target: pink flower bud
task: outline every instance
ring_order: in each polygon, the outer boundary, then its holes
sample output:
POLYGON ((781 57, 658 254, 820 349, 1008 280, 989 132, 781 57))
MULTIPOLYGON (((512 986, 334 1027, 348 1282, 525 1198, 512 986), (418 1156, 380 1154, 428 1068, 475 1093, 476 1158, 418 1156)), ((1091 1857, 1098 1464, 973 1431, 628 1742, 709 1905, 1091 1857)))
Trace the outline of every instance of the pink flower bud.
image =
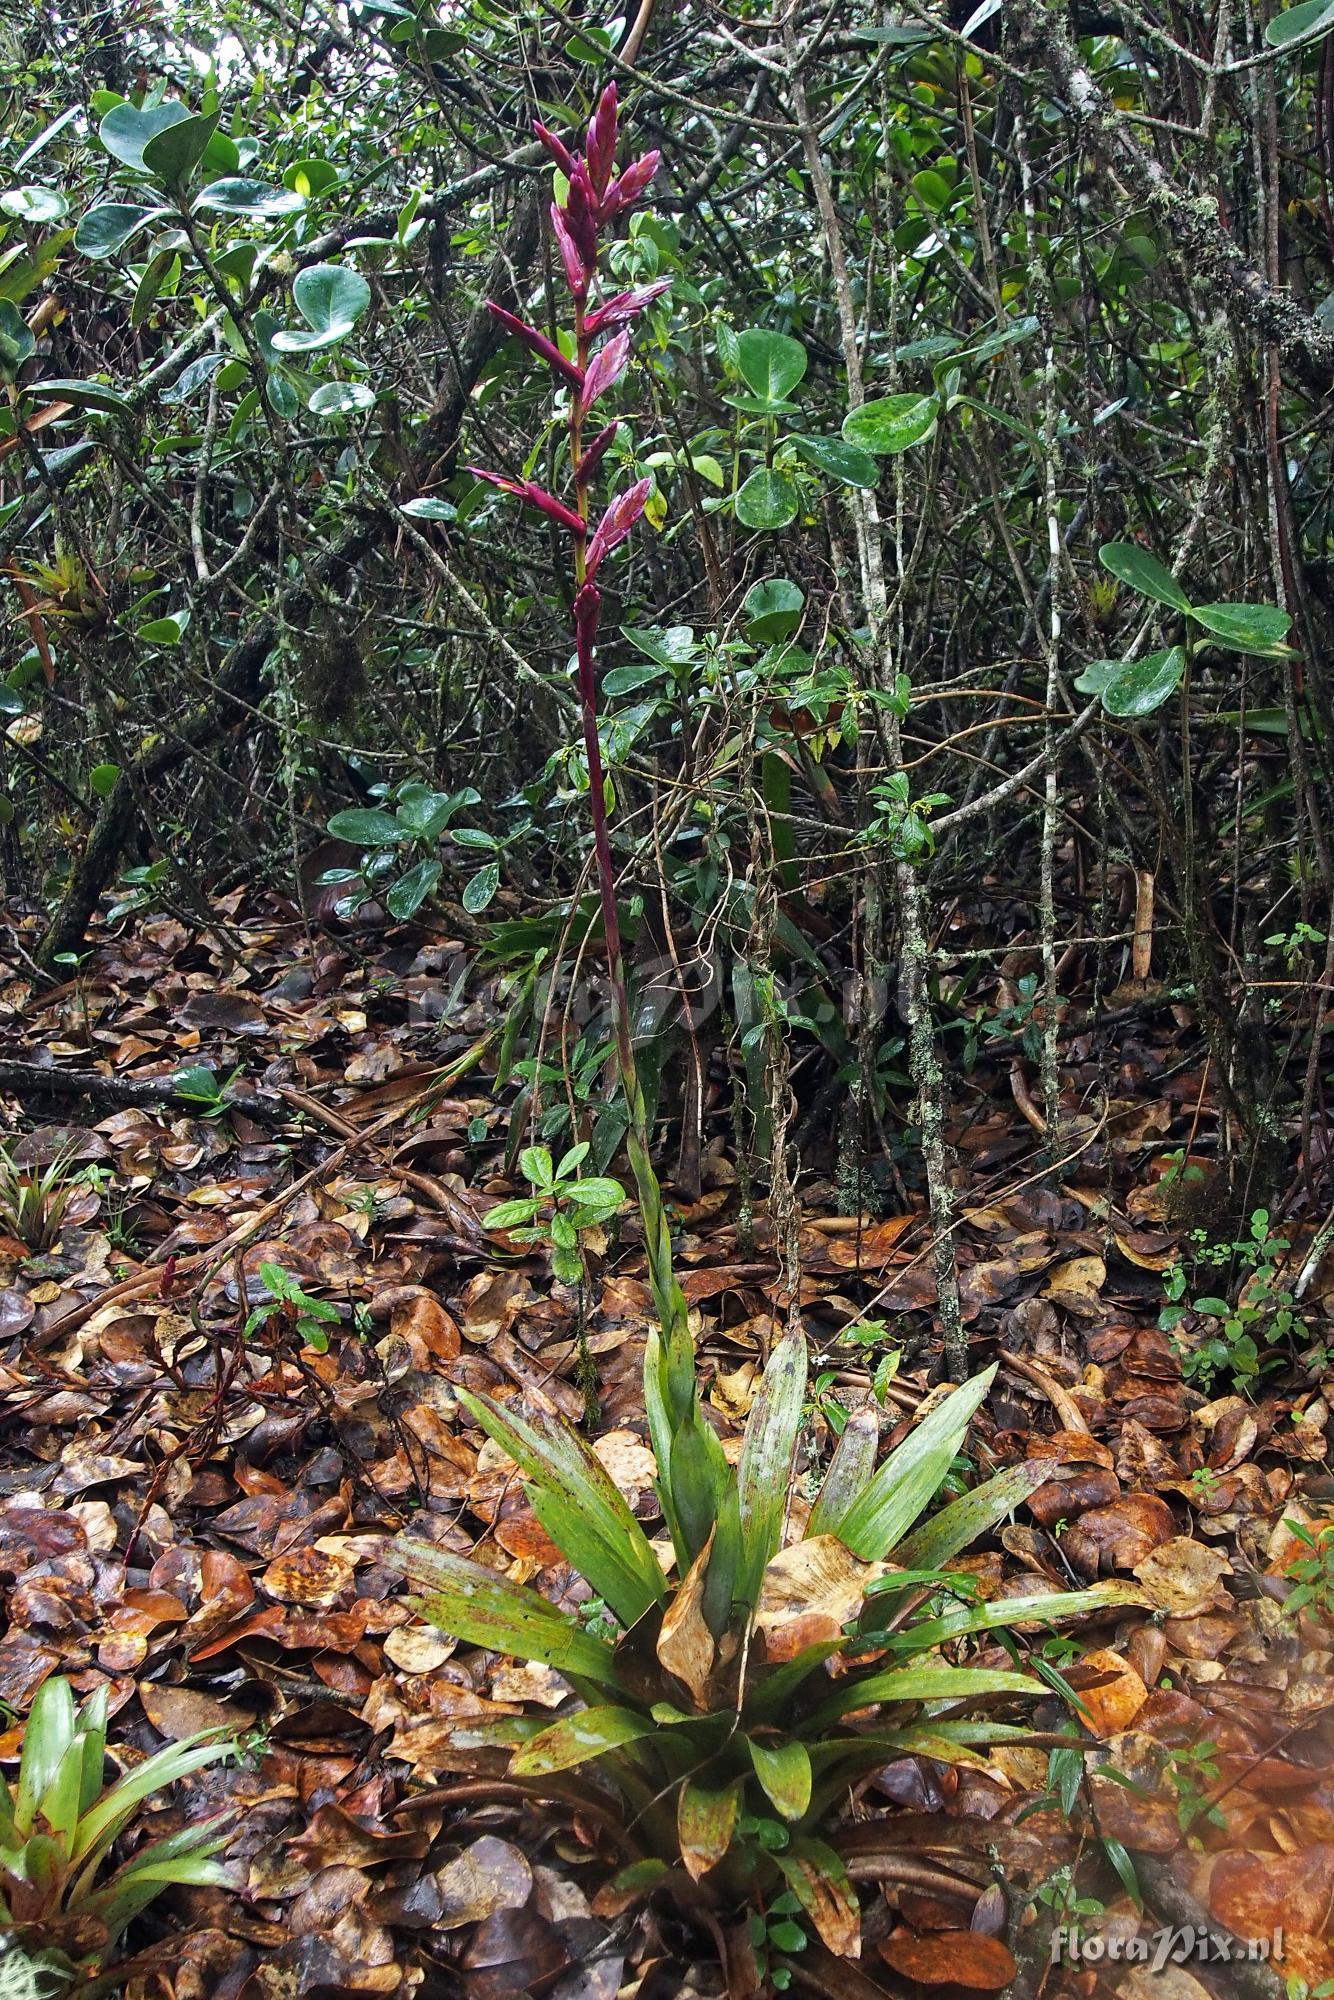
POLYGON ((534 120, 532 129, 551 155, 560 169, 568 178, 574 168, 574 157, 558 136, 539 121, 534 120))
POLYGON ((587 486, 620 427, 620 420, 616 419, 599 432, 582 454, 575 477, 576 486, 580 488, 587 486))
POLYGON ((590 579, 580 589, 576 595, 574 605, 577 644, 581 664, 591 670, 594 644, 601 608, 601 593, 590 579))
POLYGON ((658 170, 661 154, 654 149, 635 162, 608 188, 600 206, 600 219, 609 219, 637 202, 650 185, 658 170))
POLYGON ((553 495, 533 482, 502 475, 470 465, 466 469, 471 475, 518 497, 526 504, 532 506, 576 537, 582 539, 587 533, 586 524, 578 514, 553 495))
POLYGON ((552 224, 568 284, 572 294, 578 301, 586 296, 590 274, 566 225, 564 214, 554 202, 550 210, 552 224))
POLYGON ((567 229, 577 248, 585 268, 590 274, 598 261, 598 207, 584 163, 576 162, 570 178, 569 196, 563 212, 567 229))
POLYGON ((669 278, 647 286, 624 291, 607 300, 588 315, 585 321, 585 330, 591 338, 614 327, 627 325, 640 316, 650 304, 669 289, 673 280, 669 278))
POLYGON ((583 376, 577 365, 567 359, 556 344, 545 335, 493 301, 486 300, 487 309, 507 331, 522 342, 528 349, 546 362, 560 378, 577 391, 583 387, 583 376))
POLYGON ((630 353, 629 332, 623 331, 614 336, 589 363, 585 374, 581 398, 581 407, 585 411, 592 407, 598 396, 618 382, 625 373, 630 353))
POLYGON ((643 513, 652 485, 650 478, 645 478, 613 499, 607 508, 588 547, 586 573, 589 580, 593 578, 602 560, 626 539, 643 513))
POLYGON ((618 98, 617 87, 614 81, 607 85, 588 127, 585 144, 585 160, 589 180, 595 196, 600 197, 605 194, 613 166, 618 134, 618 98))

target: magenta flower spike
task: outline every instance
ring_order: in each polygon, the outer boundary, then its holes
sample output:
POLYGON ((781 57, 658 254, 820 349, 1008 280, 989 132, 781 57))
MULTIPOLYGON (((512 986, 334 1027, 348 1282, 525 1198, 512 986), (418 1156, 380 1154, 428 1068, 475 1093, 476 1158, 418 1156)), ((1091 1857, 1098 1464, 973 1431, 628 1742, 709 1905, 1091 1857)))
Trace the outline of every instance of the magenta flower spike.
POLYGON ((614 419, 595 437, 582 454, 575 478, 576 488, 586 487, 596 472, 597 468, 620 427, 620 419, 614 419))
POLYGON ((587 549, 585 572, 589 580, 593 578, 602 560, 626 539, 643 513, 652 485, 651 479, 645 478, 613 499, 606 509, 587 549))
POLYGON ((554 521, 582 542, 587 532, 587 524, 581 515, 534 482, 522 480, 470 465, 465 469, 472 475, 518 497, 524 502, 554 521))
POLYGON ((589 182, 595 195, 599 200, 606 192, 613 168, 618 135, 618 93, 615 81, 607 85, 587 129, 585 144, 585 160, 589 182))
POLYGON ((592 359, 584 373, 580 402, 582 411, 587 412, 600 395, 616 384, 624 374, 629 362, 630 340, 627 330, 614 336, 592 359))
POLYGON ((607 300, 588 314, 585 319, 585 331, 591 338, 614 327, 628 326, 645 311, 647 307, 670 288, 671 280, 667 278, 646 286, 624 291, 607 300))
POLYGON ((562 381, 578 391, 584 387, 584 377, 577 365, 570 361, 547 336, 492 300, 486 300, 486 307, 493 317, 532 352, 547 363, 562 381))
POLYGON ((573 172, 574 164, 573 156, 558 136, 539 121, 534 120, 532 130, 545 146, 560 169, 567 177, 573 172))
POLYGON ((575 300, 581 302, 586 296, 590 274, 567 226, 564 212, 554 202, 550 209, 551 221, 570 290, 575 300))
POLYGON ((567 229, 577 248, 585 270, 591 274, 598 260, 598 230, 600 219, 599 205, 583 162, 576 162, 569 180, 569 193, 563 213, 567 229))
POLYGON ((657 173, 661 158, 660 152, 654 149, 634 162, 607 190, 601 204, 600 212, 602 220, 610 219, 639 200, 646 191, 657 173))

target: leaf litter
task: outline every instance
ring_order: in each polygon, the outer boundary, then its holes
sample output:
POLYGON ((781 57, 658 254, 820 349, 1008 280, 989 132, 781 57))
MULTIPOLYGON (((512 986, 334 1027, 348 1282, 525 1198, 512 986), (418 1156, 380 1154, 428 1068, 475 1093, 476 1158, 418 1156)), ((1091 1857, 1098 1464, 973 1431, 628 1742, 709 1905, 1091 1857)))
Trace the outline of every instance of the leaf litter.
MULTIPOLYGON (((246 945, 239 961, 160 919, 100 946, 74 994, 8 990, 6 1019, 26 1061, 163 1086, 187 1064, 238 1078, 227 1108, 36 1098, 14 1107, 18 1165, 66 1164, 76 1181, 51 1241, 36 1248, 0 1231, 0 1452, 1 1760, 13 1765, 35 1691, 54 1674, 110 1695, 112 1755, 124 1767, 200 1729, 228 1729, 242 1753, 152 1804, 153 1833, 232 1807, 227 1887, 180 1891, 144 1922, 124 1990, 179 1999, 461 1993, 477 2000, 725 1990, 690 1933, 651 1905, 625 1913, 611 1889, 625 1839, 579 1774, 511 1779, 510 1750, 571 1704, 560 1674, 462 1645, 420 1621, 384 1551, 402 1528, 596 1616, 526 1499, 515 1465, 467 1419, 460 1389, 590 1425, 597 1457, 651 1536, 662 1534, 638 1384, 650 1308, 642 1245, 628 1213, 597 1241, 586 1298, 552 1278, 545 1254, 485 1228, 488 1209, 517 1192, 483 1009, 449 1027, 416 1024, 402 999, 430 977, 429 951, 385 964, 326 939, 308 965, 278 914, 248 921, 236 899, 225 914, 246 945), (325 1309, 323 1347, 301 1338, 288 1287, 325 1309)), ((980 1472, 1035 1460, 1048 1475, 987 1546, 958 1561, 984 1602, 1119 1578, 1147 1599, 1054 1638, 1028 1628, 1054 1684, 1029 1743, 999 1744, 970 1763, 893 1752, 830 1835, 856 1891, 823 1930, 862 1950, 854 1990, 823 1946, 794 1961, 812 1991, 1090 1992, 1090 1969, 1038 1964, 1063 1869, 1101 1906, 1093 1923, 1130 1934, 1170 1919, 1155 1867, 1214 1924, 1245 1938, 1285 1933, 1285 1972, 1314 1988, 1334 1976, 1334 1664, 1329 1603, 1285 1617, 1291 1567, 1331 1515, 1327 1403, 1320 1380, 1279 1375, 1243 1395, 1191 1383, 1157 1313, 1181 1231, 1167 1192, 1173 1142, 1207 1097, 1200 1077, 1117 1103, 1065 1184, 1024 1174, 1007 1071, 979 1066, 970 1118, 950 1135, 981 1198, 963 1211, 959 1257, 969 1342, 1001 1372, 968 1447, 980 1472), (1073 1728, 1094 1753, 1054 1781, 1052 1745, 1073 1728)), ((850 1420, 897 1444, 933 1394, 929 1244, 923 1214, 847 1218, 815 1174, 800 1225, 801 1309, 819 1377, 801 1446, 812 1471, 850 1420), (879 1319, 902 1359, 877 1389, 874 1346, 840 1336, 879 1319)), ((679 1259, 716 1426, 733 1456, 781 1313, 777 1250, 764 1208, 742 1228, 727 1144, 707 1150, 701 1198, 678 1209, 679 1259)), ((838 1632, 871 1567, 821 1536, 791 1546, 767 1579, 757 1622, 777 1659, 838 1632)), ((713 1645, 686 1589, 665 1642, 686 1685, 707 1683, 713 1645)), ((970 1665, 1006 1667, 1009 1655, 983 1632, 953 1647, 970 1665)), ((1334 1314, 1334 1270, 1307 1289, 1308 1323, 1334 1314)), ((1300 1267, 1314 1230, 1296 1225, 1290 1255, 1300 1267)), ((793 1524, 810 1509, 797 1477, 793 1524)))

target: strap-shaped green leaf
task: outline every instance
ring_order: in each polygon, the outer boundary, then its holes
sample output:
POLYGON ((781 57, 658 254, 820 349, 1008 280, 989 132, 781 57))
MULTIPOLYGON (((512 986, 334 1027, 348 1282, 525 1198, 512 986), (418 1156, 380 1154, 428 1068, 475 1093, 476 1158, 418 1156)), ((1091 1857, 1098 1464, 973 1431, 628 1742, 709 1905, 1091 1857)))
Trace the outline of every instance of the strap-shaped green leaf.
POLYGON ((793 1461, 800 1425, 807 1378, 807 1346, 804 1332, 796 1327, 787 1333, 770 1357, 749 1416, 737 1477, 741 1533, 741 1559, 735 1597, 749 1607, 755 1603, 765 1568, 779 1548, 789 1500, 793 1461))
POLYGON ((993 1694, 1041 1695, 1045 1690, 1035 1678, 1006 1670, 958 1668, 942 1664, 923 1664, 886 1670, 861 1678, 851 1677, 806 1719, 809 1726, 815 1729, 854 1710, 893 1701, 924 1702, 967 1700, 993 1694))
POLYGON ((464 1390, 459 1399, 491 1438, 511 1455, 529 1482, 535 1512, 541 1495, 545 1512, 539 1516, 548 1532, 625 1625, 632 1625, 651 1604, 666 1598, 666 1579, 639 1523, 596 1455, 569 1427, 552 1418, 527 1419, 464 1390), (561 1537, 574 1535, 578 1555, 561 1537))
POLYGON ((403 1537, 388 1547, 383 1560, 425 1593, 421 1602, 422 1615, 444 1632, 500 1653, 547 1664, 561 1672, 612 1687, 618 1683, 612 1652, 604 1642, 583 1631, 573 1619, 533 1591, 450 1552, 423 1541, 403 1537))
POLYGON ((780 1815, 787 1820, 798 1820, 806 1811, 810 1802, 812 1782, 811 1761, 805 1745, 796 1739, 776 1745, 769 1745, 747 1738, 753 1768, 763 1790, 780 1815))
POLYGON ((690 1875, 697 1880, 722 1859, 729 1849, 739 1814, 742 1787, 738 1779, 718 1788, 707 1787, 689 1778, 682 1786, 678 1801, 677 1830, 682 1858, 690 1875))
POLYGON ((1005 1469, 959 1498, 921 1525, 896 1548, 895 1561, 905 1568, 938 1569, 1003 1519, 1057 1473, 1055 1464, 1051 1461, 1032 1459, 1005 1469))
POLYGON ((879 1439, 879 1421, 873 1409, 864 1409, 854 1413, 848 1420, 839 1439, 806 1529, 807 1538, 822 1534, 840 1534, 842 1522, 849 1509, 867 1487, 873 1475, 879 1439))
POLYGON ((963 1441, 971 1417, 987 1393, 996 1371, 994 1366, 956 1389, 933 1409, 900 1446, 887 1457, 861 1496, 850 1506, 836 1532, 849 1549, 863 1560, 882 1560, 894 1550, 937 1491, 963 1441))
MULTIPOLYGON (((1043 1623, 1148 1601, 1146 1593, 1133 1586, 1109 1582, 1080 1591, 1035 1593, 1029 1596, 994 1600, 969 1607, 960 1607, 888 1635, 883 1642, 894 1652, 928 1650, 967 1634, 1028 1622, 1043 1623)), ((869 1643, 874 1643, 874 1612, 870 1610, 864 1623, 869 1643)))
POLYGON ((656 1732, 656 1725, 647 1714, 616 1706, 598 1706, 564 1718, 539 1733, 511 1757, 510 1772, 515 1777, 544 1775, 573 1768, 656 1732))
POLYGON ((74 1697, 68 1681, 57 1676, 44 1682, 34 1697, 24 1735, 14 1816, 16 1832, 23 1838, 29 1834, 42 1801, 57 1774, 76 1734, 76 1711, 74 1697))

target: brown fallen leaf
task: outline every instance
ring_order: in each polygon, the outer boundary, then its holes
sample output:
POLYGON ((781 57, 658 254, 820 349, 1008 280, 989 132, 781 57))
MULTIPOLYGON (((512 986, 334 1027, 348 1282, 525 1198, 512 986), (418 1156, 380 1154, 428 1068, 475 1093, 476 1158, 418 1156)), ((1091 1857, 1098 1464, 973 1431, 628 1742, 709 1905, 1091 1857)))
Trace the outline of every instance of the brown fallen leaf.
POLYGON ((481 1921, 499 1911, 521 1909, 527 1904, 534 1888, 531 1866, 518 1848, 498 1838, 485 1834, 435 1874, 435 1880, 441 1899, 438 1923, 445 1931, 481 1921))
POLYGON ((1295 1854, 1226 1853, 1218 1857, 1209 1879, 1208 1903, 1215 1918, 1239 1935, 1248 1938, 1270 1936, 1277 1928, 1318 1937, 1328 1932, 1334 1913, 1334 1841, 1314 1842, 1295 1854))
POLYGON ((1068 1677, 1088 1715, 1090 1726, 1099 1737, 1110 1737, 1129 1727, 1144 1704, 1148 1691, 1142 1679, 1124 1656, 1111 1649, 1098 1649, 1087 1654, 1077 1667, 1071 1669, 1068 1677), (1090 1679, 1097 1679, 1098 1685, 1088 1685, 1090 1679))
POLYGON ((900 1975, 919 1984, 937 1986, 960 1986, 974 1991, 995 1992, 1010 1984, 1018 1971, 1013 1954, 1001 1939, 971 1930, 940 1931, 919 1936, 904 1929, 881 1941, 878 1948, 883 1959, 900 1975))
POLYGON ((656 1646, 657 1657, 662 1665, 686 1685, 700 1710, 707 1706, 707 1693, 715 1659, 715 1642, 702 1614, 702 1602, 713 1538, 712 1532, 708 1541, 697 1556, 663 1619, 656 1646))
POLYGON ((1105 1507, 1086 1511, 1066 1532, 1061 1546, 1072 1564, 1089 1578, 1118 1569, 1129 1570, 1176 1534, 1176 1523, 1168 1504, 1156 1495, 1134 1493, 1124 1495, 1105 1507))
POLYGON ((889 1565, 882 1562, 869 1563, 858 1560, 835 1535, 818 1535, 784 1549, 771 1560, 763 1575, 754 1621, 764 1636, 768 1660, 775 1662, 789 1661, 807 1647, 836 1639, 861 1607, 868 1584, 887 1573, 889 1565))
POLYGON ((1220 1598, 1219 1585, 1222 1577, 1230 1572, 1230 1565, 1220 1551, 1186 1536, 1176 1536, 1153 1549, 1140 1561, 1132 1566, 1134 1575, 1144 1584, 1156 1608, 1176 1616, 1187 1616, 1213 1607, 1220 1598))
POLYGON ((316 1609, 329 1609, 352 1583, 355 1565, 345 1557, 307 1546, 276 1556, 260 1577, 261 1587, 272 1597, 284 1602, 316 1609))

